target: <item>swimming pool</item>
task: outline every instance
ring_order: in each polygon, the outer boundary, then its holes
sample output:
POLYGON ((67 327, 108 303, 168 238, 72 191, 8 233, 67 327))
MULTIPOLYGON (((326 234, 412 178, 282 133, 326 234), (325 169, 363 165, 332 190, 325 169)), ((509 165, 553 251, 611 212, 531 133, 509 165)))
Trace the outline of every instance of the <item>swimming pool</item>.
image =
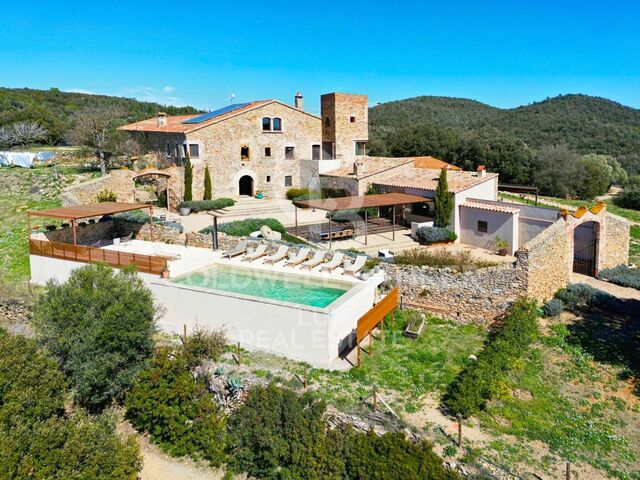
POLYGON ((321 308, 327 307, 350 289, 348 283, 326 281, 311 277, 305 277, 283 273, 261 271, 224 265, 219 265, 205 270, 190 273, 172 280, 174 283, 252 296, 291 303, 321 308))

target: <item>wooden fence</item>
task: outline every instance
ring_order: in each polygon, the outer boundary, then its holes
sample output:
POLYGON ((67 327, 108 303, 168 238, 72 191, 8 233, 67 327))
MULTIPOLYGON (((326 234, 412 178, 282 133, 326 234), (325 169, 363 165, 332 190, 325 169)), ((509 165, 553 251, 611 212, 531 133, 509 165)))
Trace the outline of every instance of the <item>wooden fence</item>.
POLYGON ((91 263, 102 262, 116 268, 122 268, 134 264, 139 272, 154 274, 161 274, 167 267, 167 259, 160 257, 110 250, 87 246, 46 241, 34 239, 29 239, 29 250, 31 255, 36 255, 85 263, 91 263))
POLYGON ((360 366, 360 343, 368 334, 370 339, 369 348, 369 354, 371 354, 373 349, 373 343, 372 330, 383 321, 385 317, 397 307, 399 301, 398 288, 396 287, 374 306, 364 315, 358 320, 357 329, 357 366, 360 366))

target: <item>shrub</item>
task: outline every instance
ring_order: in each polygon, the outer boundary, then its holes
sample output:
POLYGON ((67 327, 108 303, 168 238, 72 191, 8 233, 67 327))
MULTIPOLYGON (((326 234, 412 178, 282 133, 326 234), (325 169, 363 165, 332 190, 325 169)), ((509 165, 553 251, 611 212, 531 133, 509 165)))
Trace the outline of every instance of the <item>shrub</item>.
POLYGON ((126 398, 127 417, 137 429, 146 432, 166 451, 174 455, 181 456, 187 455, 208 460, 214 465, 219 465, 224 459, 225 437, 225 419, 218 410, 212 395, 208 392, 204 383, 196 380, 189 369, 189 362, 183 350, 173 351, 166 347, 159 350, 154 356, 152 365, 141 373, 136 383, 126 398))
POLYGON ((640 290, 640 269, 636 268, 631 268, 625 265, 619 265, 613 268, 602 270, 600 273, 600 277, 620 286, 628 287, 638 289, 640 290))
POLYGON ((364 479, 392 479, 417 480, 421 479, 438 480, 451 480, 460 478, 456 472, 444 468, 441 458, 433 452, 431 443, 425 441, 414 443, 408 441, 402 432, 392 432, 379 436, 372 431, 364 434, 347 431, 344 443, 345 473, 342 478, 355 480, 364 479))
MULTIPOLYGON (((218 230, 232 236, 247 236, 251 233, 259 230, 261 226, 265 225, 269 226, 272 230, 277 231, 283 234, 287 232, 282 223, 276 219, 272 218, 266 218, 262 219, 256 218, 249 218, 244 220, 239 220, 221 224, 218 226, 218 230)), ((212 226, 210 226, 200 230, 200 233, 211 233, 212 226)))
POLYGON ((113 191, 106 189, 104 189, 98 193, 96 197, 97 202, 101 203, 104 202, 116 202, 117 200, 117 196, 113 191))
POLYGON ((162 208, 167 207, 167 194, 166 190, 163 190, 159 192, 156 203, 157 206, 162 208))
POLYGON ((347 190, 343 189, 335 188, 325 188, 321 189, 321 194, 323 198, 336 198, 350 196, 350 194, 347 190))
POLYGON ((304 195, 309 195, 310 192, 308 188, 291 188, 286 191, 286 195, 287 199, 292 200, 296 199, 301 196, 304 195))
POLYGON ((151 294, 137 275, 131 271, 122 270, 117 272, 104 265, 90 265, 72 271, 67 282, 62 284, 51 280, 34 306, 33 319, 39 338, 59 362, 70 383, 77 403, 92 411, 100 410, 115 400, 120 401, 153 350, 152 336, 155 331, 155 321, 158 311, 151 294))
POLYGON ((557 298, 553 298, 548 302, 544 305, 543 310, 545 315, 549 317, 554 317, 560 315, 564 308, 564 304, 561 300, 557 298))
POLYGON ((449 230, 445 228, 435 227, 419 227, 416 232, 416 236, 421 243, 428 244, 448 242, 452 242, 456 240, 457 236, 454 232, 449 230))
POLYGON ((613 202, 619 207, 637 210, 640 210, 640 187, 636 187, 625 191, 614 197, 613 202))
POLYGON ((538 332, 536 303, 530 300, 520 299, 512 306, 503 322, 492 332, 483 349, 478 355, 476 361, 468 364, 449 387, 443 398, 443 402, 446 408, 454 414, 466 417, 473 415, 484 408, 486 401, 490 400, 497 392, 502 380, 515 361, 521 357, 535 339, 538 332))
POLYGON ((209 331, 202 328, 196 327, 188 338, 184 345, 184 349, 187 360, 189 364, 194 366, 204 359, 218 360, 224 351, 227 343, 226 336, 222 330, 209 331))
POLYGON ((561 300, 569 311, 576 312, 581 307, 588 307, 592 302, 598 291, 589 285, 580 283, 578 284, 570 284, 567 288, 559 290, 556 294, 555 297, 561 300))
POLYGON ((434 198, 435 209, 434 222, 435 226, 443 228, 449 224, 454 206, 453 197, 448 188, 447 173, 447 169, 442 169, 440 175, 434 198))
MULTIPOLYGON (((121 220, 134 223, 140 224, 144 224, 149 222, 149 215, 139 210, 133 210, 135 211, 124 212, 116 214, 112 217, 116 220, 121 220)), ((182 225, 175 222, 170 221, 162 220, 158 217, 153 216, 154 224, 161 225, 178 230, 179 234, 183 232, 184 228, 182 225)))
POLYGON ((208 165, 205 166, 204 179, 204 189, 203 200, 211 200, 212 198, 212 186, 210 173, 208 165))
POLYGON ((177 206, 180 208, 186 207, 191 208, 192 211, 197 212, 203 211, 216 210, 232 206, 235 204, 235 201, 229 198, 223 198, 225 197, 212 200, 198 200, 186 201, 182 202, 177 206))
POLYGON ((110 479, 135 480, 142 465, 137 442, 132 436, 122 441, 115 430, 115 420, 110 416, 102 415, 95 418, 79 413, 68 417, 64 415, 64 403, 68 394, 64 377, 56 361, 40 348, 34 340, 10 336, 0 330, 0 478, 19 478, 110 479))
POLYGON ((255 387, 249 392, 246 402, 229 418, 229 455, 231 468, 236 472, 245 471, 251 476, 258 478, 315 479, 334 478, 341 478, 342 462, 338 442, 327 435, 327 427, 322 417, 326 405, 320 401, 314 401, 309 394, 299 396, 293 391, 271 385, 266 387, 255 387))
POLYGON ((484 261, 480 261, 473 258, 470 252, 452 252, 443 248, 438 250, 430 251, 425 249, 415 248, 417 249, 406 250, 397 254, 394 259, 395 263, 403 265, 423 266, 427 266, 435 268, 441 268, 445 267, 454 269, 461 272, 468 271, 473 269, 484 268, 496 265, 496 263, 484 261))

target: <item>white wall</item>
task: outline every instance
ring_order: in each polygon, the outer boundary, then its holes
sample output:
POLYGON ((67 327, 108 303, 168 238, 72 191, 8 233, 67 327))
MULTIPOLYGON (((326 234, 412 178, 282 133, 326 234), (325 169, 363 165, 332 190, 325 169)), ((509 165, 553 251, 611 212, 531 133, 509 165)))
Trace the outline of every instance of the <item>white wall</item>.
POLYGON ((519 246, 519 227, 518 214, 506 213, 474 208, 464 207, 460 207, 459 215, 460 229, 459 239, 461 243, 472 245, 487 249, 491 249, 495 248, 491 243, 498 237, 510 243, 509 254, 512 255, 519 246), (487 233, 481 234, 477 232, 477 221, 486 221, 488 225, 488 229, 487 233))
POLYGON ((497 185, 498 179, 497 177, 493 177, 479 184, 457 193, 454 196, 454 207, 449 228, 457 234, 460 240, 461 233, 460 230, 460 205, 470 198, 484 200, 497 200, 497 185))

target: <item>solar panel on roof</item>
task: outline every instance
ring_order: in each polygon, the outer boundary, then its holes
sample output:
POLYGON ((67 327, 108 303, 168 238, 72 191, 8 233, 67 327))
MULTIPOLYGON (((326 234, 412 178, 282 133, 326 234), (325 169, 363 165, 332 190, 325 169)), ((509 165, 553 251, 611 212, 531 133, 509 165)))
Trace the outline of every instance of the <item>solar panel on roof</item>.
POLYGON ((223 114, 234 111, 243 107, 249 105, 249 103, 242 103, 240 104, 232 104, 214 111, 206 113, 190 119, 186 120, 181 123, 185 124, 194 124, 201 123, 223 114))

